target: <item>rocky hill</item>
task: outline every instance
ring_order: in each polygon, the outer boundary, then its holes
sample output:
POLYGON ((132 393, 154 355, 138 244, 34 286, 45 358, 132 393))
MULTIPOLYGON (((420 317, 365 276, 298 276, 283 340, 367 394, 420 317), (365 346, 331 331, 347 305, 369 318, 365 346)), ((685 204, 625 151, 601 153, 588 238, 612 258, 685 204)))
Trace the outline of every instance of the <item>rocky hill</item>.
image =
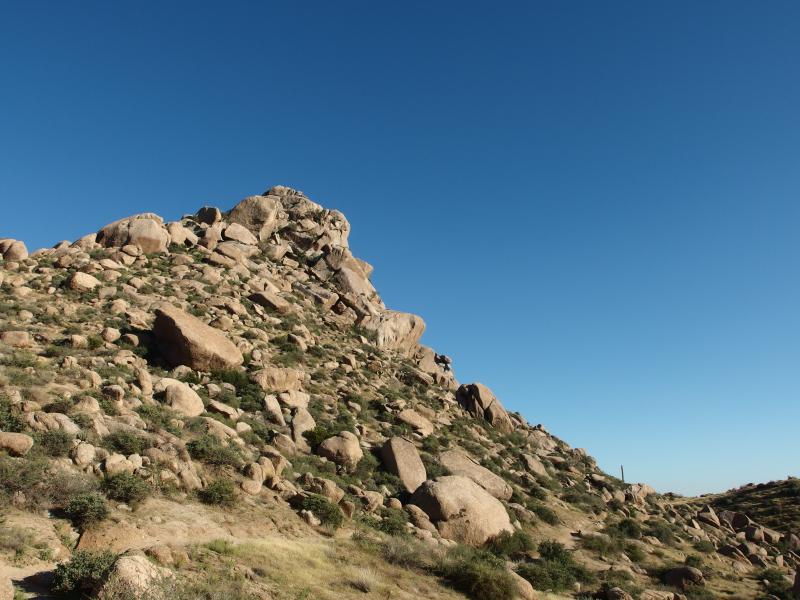
POLYGON ((240 202, 227 212, 208 206, 171 224, 150 213, 122 219, 78 240, 29 254, 22 241, 0 239, 0 502, 0 599, 30 597, 269 599, 562 598, 641 599, 791 597, 800 549, 799 538, 744 506, 720 511, 692 500, 658 495, 646 484, 626 484, 600 471, 591 456, 507 410, 486 385, 458 382, 451 359, 418 343, 426 325, 421 317, 387 309, 370 280, 372 266, 352 255, 348 245, 349 223, 339 211, 325 209, 291 188, 276 187, 240 202))

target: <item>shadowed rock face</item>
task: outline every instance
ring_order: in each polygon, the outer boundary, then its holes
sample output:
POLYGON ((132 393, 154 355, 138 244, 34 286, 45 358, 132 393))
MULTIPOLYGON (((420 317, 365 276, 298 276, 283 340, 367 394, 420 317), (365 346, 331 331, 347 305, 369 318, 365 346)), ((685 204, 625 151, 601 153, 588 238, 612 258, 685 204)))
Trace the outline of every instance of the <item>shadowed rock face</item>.
POLYGON ((242 353, 223 333, 205 324, 198 319, 168 304, 162 304, 155 311, 156 316, 153 328, 153 334, 163 355, 173 366, 182 365, 201 371, 209 371, 233 368, 241 365, 244 360, 242 353))
POLYGON ((481 418, 491 424, 494 428, 503 433, 511 433, 514 429, 514 425, 505 409, 489 388, 480 383, 460 385, 456 395, 459 402, 465 409, 477 418, 481 418))

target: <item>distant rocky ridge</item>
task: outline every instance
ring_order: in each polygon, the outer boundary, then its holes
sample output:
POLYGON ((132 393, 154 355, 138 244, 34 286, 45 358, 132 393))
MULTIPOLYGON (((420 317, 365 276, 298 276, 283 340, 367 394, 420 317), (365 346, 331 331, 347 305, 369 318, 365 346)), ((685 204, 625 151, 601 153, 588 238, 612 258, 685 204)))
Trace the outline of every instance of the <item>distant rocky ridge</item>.
MULTIPOLYGON (((167 512, 169 503, 216 502, 224 492, 236 498, 236 510, 250 510, 240 521, 262 520, 269 510, 286 510, 279 527, 292 527, 291 536, 318 536, 319 527, 345 519, 344 529, 394 544, 386 535, 419 540, 445 563, 464 548, 491 547, 504 559, 479 567, 498 574, 496 598, 506 584, 521 598, 537 597, 536 589, 601 598, 656 600, 714 595, 756 598, 765 588, 763 570, 789 590, 800 559, 800 538, 758 525, 741 512, 715 510, 686 499, 660 496, 647 484, 626 484, 600 471, 593 458, 507 410, 485 384, 457 382, 451 359, 419 343, 426 324, 420 316, 388 309, 369 279, 374 267, 352 255, 347 242, 351 226, 340 212, 323 208, 298 191, 278 185, 225 211, 207 206, 172 223, 151 212, 120 219, 83 238, 30 253, 20 240, 0 239, 0 429, 1 467, 24 469, 46 456, 51 472, 93 490, 99 485, 116 518, 86 526, 73 519, 78 550, 111 549, 120 556, 106 582, 92 592, 113 600, 110 587, 136 582, 138 598, 159 579, 188 576, 173 556, 188 554, 210 529, 198 530, 192 542, 177 543, 169 534, 190 525, 156 515, 144 521, 149 506, 167 512), (497 541, 528 537, 563 544, 583 567, 556 566, 541 549, 500 553, 497 541), (116 490, 123 480, 128 490, 144 485, 149 495, 140 509, 116 490), (58 438, 64 452, 52 453, 58 438)), ((19 521, 46 496, 47 480, 31 480, 31 484, 4 497, 19 521)), ((245 597, 276 598, 274 584, 249 577, 245 597)), ((476 598, 487 597, 465 587, 442 566, 434 574, 476 598)), ((71 555, 69 546, 53 540, 50 554, 61 561, 71 555)), ((57 515, 69 510, 70 498, 45 503, 57 515)), ((62 527, 64 520, 56 517, 36 527, 62 527)), ((469 555, 466 573, 483 555, 469 555)), ((406 593, 387 582, 389 595, 406 593)), ((431 594, 449 595, 432 583, 431 594)), ((44 560, 41 573, 54 566, 44 560)))

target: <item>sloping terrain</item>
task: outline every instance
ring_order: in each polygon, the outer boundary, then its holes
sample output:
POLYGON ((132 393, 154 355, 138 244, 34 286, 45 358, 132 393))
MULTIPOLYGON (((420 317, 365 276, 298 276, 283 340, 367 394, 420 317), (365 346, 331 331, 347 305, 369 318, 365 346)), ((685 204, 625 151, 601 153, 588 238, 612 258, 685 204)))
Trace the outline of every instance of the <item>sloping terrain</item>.
POLYGON ((656 494, 647 484, 626 484, 600 471, 592 457, 511 412, 482 383, 458 383, 451 359, 419 344, 426 325, 420 316, 388 310, 370 281, 372 266, 353 256, 347 242, 350 225, 341 213, 323 208, 295 190, 280 186, 243 200, 227 213, 209 206, 172 224, 151 213, 122 219, 84 237, 29 254, 22 242, 0 239, 0 469, 0 598, 22 597, 183 598, 464 598, 487 599, 581 597, 639 599, 790 597, 800 541, 739 515, 656 494))

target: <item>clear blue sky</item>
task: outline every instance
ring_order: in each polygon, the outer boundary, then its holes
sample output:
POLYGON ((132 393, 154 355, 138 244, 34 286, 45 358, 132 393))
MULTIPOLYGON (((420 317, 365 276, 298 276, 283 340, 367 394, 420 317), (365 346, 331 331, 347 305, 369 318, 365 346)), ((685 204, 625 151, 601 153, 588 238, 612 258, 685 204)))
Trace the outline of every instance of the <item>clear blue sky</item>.
POLYGON ((660 489, 696 493, 800 473, 800 34, 800 6, 795 2, 305 2, 301 3, 59 2, 4 2, 0 8, 0 236, 19 237, 35 248, 78 237, 122 216, 149 210, 173 219, 208 202, 225 208, 278 182, 299 188, 324 205, 343 210, 353 225, 354 252, 377 266, 373 279, 390 307, 422 314, 428 323, 426 342, 453 357, 459 379, 489 384, 507 406, 592 454, 612 473, 623 463, 629 480, 646 480, 660 489))

